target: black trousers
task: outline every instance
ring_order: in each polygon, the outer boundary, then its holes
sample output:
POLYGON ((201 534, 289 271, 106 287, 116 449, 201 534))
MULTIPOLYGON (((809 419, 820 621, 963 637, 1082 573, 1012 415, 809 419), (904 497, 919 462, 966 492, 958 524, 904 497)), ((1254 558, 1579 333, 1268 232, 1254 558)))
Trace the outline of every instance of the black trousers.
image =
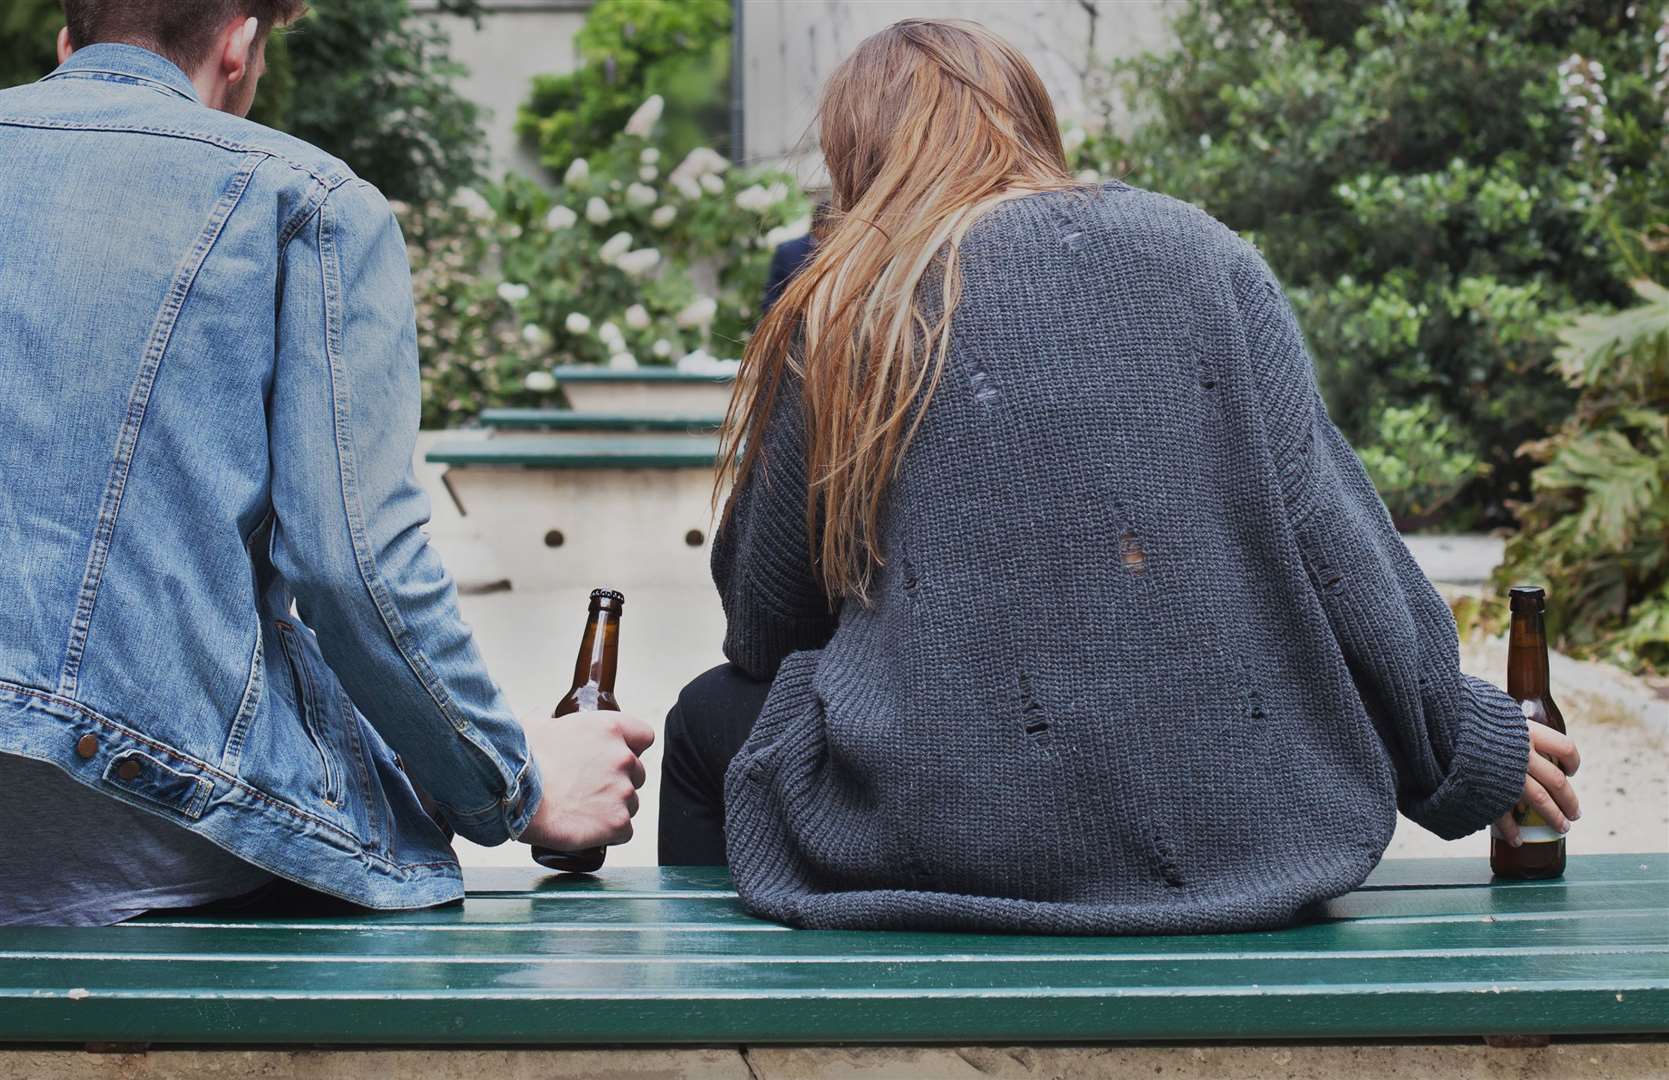
POLYGON ((723 778, 729 763, 748 737, 772 684, 755 680, 740 669, 728 663, 704 673, 685 687, 666 719, 660 796, 659 859, 661 865, 725 865, 725 859, 723 778))

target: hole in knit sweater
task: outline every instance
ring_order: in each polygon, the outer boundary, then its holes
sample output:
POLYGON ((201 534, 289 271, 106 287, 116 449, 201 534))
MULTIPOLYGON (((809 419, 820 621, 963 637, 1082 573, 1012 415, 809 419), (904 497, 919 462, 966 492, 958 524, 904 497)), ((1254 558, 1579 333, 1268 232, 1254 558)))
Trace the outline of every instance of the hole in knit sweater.
POLYGON ((987 403, 999 397, 999 391, 985 372, 976 370, 969 377, 970 384, 973 390, 975 400, 982 403, 987 403))
POLYGON ((1128 529, 1120 536, 1120 556, 1122 565, 1127 572, 1135 574, 1145 573, 1146 567, 1146 556, 1137 533, 1134 529, 1128 529))
POLYGON ((1027 723, 1024 728, 1025 733, 1029 735, 1037 735, 1046 732, 1049 728, 1049 724, 1045 721, 1038 720, 1027 723))

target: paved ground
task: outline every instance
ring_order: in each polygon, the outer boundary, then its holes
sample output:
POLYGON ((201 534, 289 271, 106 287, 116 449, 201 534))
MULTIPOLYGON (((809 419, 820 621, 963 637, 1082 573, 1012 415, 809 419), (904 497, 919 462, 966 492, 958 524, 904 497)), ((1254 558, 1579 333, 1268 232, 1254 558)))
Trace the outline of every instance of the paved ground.
POLYGON ((624 1080, 628 1077, 697 1080, 1052 1080, 1122 1080, 1133 1077, 1185 1080, 1234 1076, 1237 1080, 1331 1080, 1340 1076, 1426 1080, 1648 1080, 1669 1075, 1669 1042, 1624 1044, 1560 1044, 1538 1049, 1497 1049, 1474 1044, 1362 1046, 1143 1047, 787 1048, 765 1047, 668 1050, 157 1051, 147 1054, 89 1054, 78 1051, 0 1051, 0 1080, 170 1080, 177 1077, 285 1080, 357 1080, 390 1075, 409 1080, 624 1080))
MULTIPOLYGON (((1669 692, 1659 693, 1612 667, 1554 658, 1553 688, 1585 757, 1579 788, 1584 812, 1569 841, 1576 852, 1615 852, 1669 849, 1669 692)), ((590 587, 608 582, 608 566, 566 588, 551 592, 504 592, 465 596, 461 602, 493 670, 517 709, 527 716, 543 716, 566 689, 590 587)), ((685 681, 721 660, 722 614, 710 585, 697 581, 681 586, 660 586, 632 591, 623 622, 619 695, 626 708, 659 725, 685 681)), ((1409 545, 1428 572, 1448 592, 1475 589, 1500 559, 1501 542, 1490 537, 1413 537, 1409 545)), ((439 469, 420 468, 435 501, 434 541, 463 585, 517 577, 515 569, 494 565, 479 536, 471 536, 439 483, 439 469)), ((1482 835, 1449 844, 1402 820, 1389 855, 1487 858, 1488 839, 1482 835)), ((617 865, 653 865, 659 747, 648 758, 651 776, 638 820, 638 838, 610 855, 617 865)), ((1462 668, 1499 684, 1505 677, 1505 644, 1500 640, 1467 643, 1463 648, 1462 668)), ((467 865, 520 864, 526 851, 515 844, 491 850, 460 843, 460 853, 467 865)), ((541 529, 537 506, 530 506, 527 529, 541 529)))

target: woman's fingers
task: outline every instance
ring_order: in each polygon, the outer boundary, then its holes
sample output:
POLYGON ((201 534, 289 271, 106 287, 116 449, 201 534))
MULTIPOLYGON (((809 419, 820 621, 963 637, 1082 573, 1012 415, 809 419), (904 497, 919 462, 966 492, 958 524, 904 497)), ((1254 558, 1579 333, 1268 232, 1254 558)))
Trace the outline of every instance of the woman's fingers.
POLYGON ((1519 828, 1511 811, 1498 819, 1495 824, 1497 831, 1501 838, 1514 847, 1520 846, 1519 828))
POLYGON ((1575 775, 1580 765, 1580 755, 1575 743, 1570 737, 1544 724, 1532 723, 1530 727, 1532 748, 1539 754, 1554 759, 1566 775, 1575 775))
MULTIPOLYGON (((1569 830, 1571 818, 1560 801, 1540 779, 1537 774, 1526 778, 1523 803, 1526 807, 1537 812, 1554 830, 1563 833, 1569 830)), ((1557 775, 1563 782, 1563 775, 1554 767, 1548 764, 1547 771, 1557 775)), ((1574 807, 1574 791, 1568 797, 1574 807)))

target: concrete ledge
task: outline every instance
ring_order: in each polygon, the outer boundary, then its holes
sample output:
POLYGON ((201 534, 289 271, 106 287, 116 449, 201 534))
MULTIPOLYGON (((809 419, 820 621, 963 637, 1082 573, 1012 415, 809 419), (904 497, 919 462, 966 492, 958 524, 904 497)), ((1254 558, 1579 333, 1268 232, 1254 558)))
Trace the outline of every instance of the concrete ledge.
POLYGON ((0 1051, 0 1080, 171 1080, 175 1077, 292 1080, 363 1080, 394 1075, 405 1080, 550 1080, 645 1077, 703 1080, 788 1080, 792 1078, 947 1080, 1028 1080, 1233 1077, 1237 1080, 1344 1080, 1388 1077, 1398 1080, 1577 1080, 1645 1080, 1669 1074, 1669 1041, 1631 1043, 1562 1043, 1539 1049, 1499 1049, 1467 1044, 1352 1046, 1279 1045, 1190 1047, 724 1048, 673 1050, 198 1050, 115 1053, 51 1050, 0 1051))

